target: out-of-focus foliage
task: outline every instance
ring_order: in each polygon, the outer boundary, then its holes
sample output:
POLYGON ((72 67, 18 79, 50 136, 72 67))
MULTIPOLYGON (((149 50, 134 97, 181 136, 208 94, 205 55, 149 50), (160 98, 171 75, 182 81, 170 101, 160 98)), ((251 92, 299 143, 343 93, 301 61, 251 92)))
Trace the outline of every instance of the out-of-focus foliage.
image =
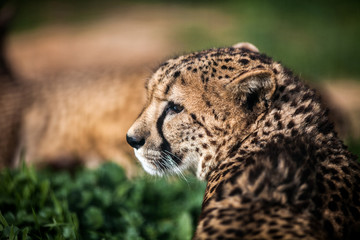
POLYGON ((2 170, 0 174, 0 239, 190 239, 193 233, 199 213, 205 184, 197 181, 193 178, 189 178, 188 181, 176 179, 150 179, 146 177, 140 177, 129 181, 124 174, 123 170, 116 165, 108 163, 96 170, 78 170, 72 175, 66 172, 38 171, 25 166, 21 169, 15 170, 2 170))
POLYGON ((360 161, 360 139, 347 139, 349 140, 345 141, 345 144, 349 147, 349 151, 356 155, 357 156, 359 161, 360 161))
POLYGON ((282 62, 287 66, 293 69, 308 80, 331 79, 337 78, 360 77, 360 69, 357 60, 360 56, 360 49, 358 45, 360 37, 360 1, 304 1, 300 0, 290 1, 277 0, 273 1, 233 1, 220 1, 212 6, 227 16, 233 19, 229 24, 223 24, 221 31, 211 31, 211 27, 206 27, 195 24, 183 29, 179 36, 191 49, 200 49, 217 46, 228 46, 241 41, 245 41, 253 43, 263 52, 282 62))

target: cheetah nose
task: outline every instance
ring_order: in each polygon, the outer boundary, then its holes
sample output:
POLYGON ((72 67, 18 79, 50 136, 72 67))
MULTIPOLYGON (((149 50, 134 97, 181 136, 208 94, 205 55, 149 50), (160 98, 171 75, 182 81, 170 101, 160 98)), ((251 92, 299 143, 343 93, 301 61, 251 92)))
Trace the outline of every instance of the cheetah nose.
POLYGON ((145 143, 145 139, 140 137, 141 138, 139 138, 132 136, 126 135, 126 139, 129 145, 134 148, 137 149, 138 149, 144 145, 145 143))

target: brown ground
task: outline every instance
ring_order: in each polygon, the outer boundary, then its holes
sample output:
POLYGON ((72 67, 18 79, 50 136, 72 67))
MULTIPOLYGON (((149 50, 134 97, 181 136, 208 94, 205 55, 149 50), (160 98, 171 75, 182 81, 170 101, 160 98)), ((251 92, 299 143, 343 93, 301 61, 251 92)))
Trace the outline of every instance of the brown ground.
MULTIPOLYGON (((40 158, 46 158, 51 161, 85 158, 86 161, 98 163, 99 159, 120 158, 127 158, 131 151, 124 141, 126 129, 130 126, 141 108, 144 98, 139 96, 144 80, 163 59, 181 51, 181 43, 176 39, 175 28, 180 24, 199 21, 209 15, 208 9, 197 13, 189 9, 169 8, 163 9, 153 5, 133 8, 128 8, 88 25, 68 26, 46 26, 30 32, 13 35, 9 40, 8 54, 15 73, 30 82, 47 82, 37 85, 34 95, 39 95, 38 99, 24 115, 23 144, 29 156, 29 161, 40 158), (187 16, 181 23, 181 16, 187 16), (53 122, 49 125, 49 115, 53 122)), ((360 137, 360 86, 357 82, 329 82, 324 85, 329 94, 328 99, 348 116, 352 129, 351 133, 356 137, 360 137)), ((227 22, 225 16, 210 14, 227 22)), ((127 161, 115 160, 123 165, 128 165, 127 161)), ((217 27, 210 22, 204 24, 217 27)))
POLYGON ((11 36, 9 43, 9 57, 17 73, 33 80, 39 80, 58 73, 77 70, 102 69, 116 68, 120 70, 137 67, 154 68, 168 57, 172 55, 181 53, 185 50, 181 41, 177 39, 178 29, 188 29, 195 25, 200 27, 215 29, 215 33, 221 33, 226 25, 231 24, 228 17, 210 9, 196 10, 179 6, 164 6, 152 5, 137 5, 114 10, 101 19, 87 24, 77 25, 57 25, 45 26, 37 30, 11 36))
POLYGON ((82 26, 46 26, 37 30, 12 36, 9 42, 9 55, 16 72, 27 78, 34 80, 41 80, 50 76, 68 71, 81 70, 119 68, 120 71, 129 68, 149 66, 152 62, 157 62, 166 57, 171 52, 171 48, 167 33, 168 23, 155 18, 135 18, 128 13, 117 17, 109 17, 93 24, 82 26))

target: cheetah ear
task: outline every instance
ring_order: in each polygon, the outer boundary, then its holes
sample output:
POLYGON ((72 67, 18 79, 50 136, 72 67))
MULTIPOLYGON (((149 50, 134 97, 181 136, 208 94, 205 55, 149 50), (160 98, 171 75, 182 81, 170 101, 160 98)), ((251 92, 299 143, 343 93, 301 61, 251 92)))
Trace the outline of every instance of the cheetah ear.
POLYGON ((232 47, 235 48, 244 49, 258 53, 259 51, 259 49, 254 45, 250 43, 246 42, 240 42, 238 43, 233 45, 232 47))
POLYGON ((236 102, 244 106, 250 110, 259 103, 264 102, 265 107, 267 105, 267 101, 271 98, 275 91, 276 87, 276 82, 274 73, 269 70, 262 69, 264 70, 255 70, 242 74, 226 85, 225 87, 230 93, 236 102))

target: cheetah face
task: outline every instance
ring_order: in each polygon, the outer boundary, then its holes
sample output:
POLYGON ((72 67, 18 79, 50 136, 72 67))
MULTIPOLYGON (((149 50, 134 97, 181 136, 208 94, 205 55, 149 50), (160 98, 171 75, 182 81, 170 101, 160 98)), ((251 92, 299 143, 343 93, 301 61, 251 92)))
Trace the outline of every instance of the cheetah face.
POLYGON ((251 125, 263 109, 263 101, 274 88, 273 79, 266 69, 259 69, 259 62, 254 61, 254 65, 248 64, 249 51, 244 52, 238 49, 231 53, 236 56, 229 59, 229 49, 221 49, 219 50, 210 50, 202 54, 196 53, 169 60, 156 71, 147 83, 147 102, 143 111, 127 133, 127 141, 135 150, 135 154, 146 171, 151 174, 161 176, 168 173, 179 174, 186 169, 194 169, 200 179, 204 179, 212 167, 216 165, 220 158, 226 157, 226 143, 236 138, 240 138, 247 135, 252 128, 251 125), (209 56, 216 54, 216 61, 208 61, 209 56), (226 62, 227 66, 221 65, 217 62, 226 62), (248 70, 242 65, 248 65, 248 70))
POLYGON ((149 97, 145 108, 128 132, 127 137, 127 141, 134 149, 136 157, 138 158, 145 171, 153 175, 175 174, 179 174, 188 169, 195 169, 198 163, 200 157, 210 151, 210 147, 206 139, 206 132, 200 127, 194 123, 194 116, 190 111, 195 111, 199 114, 200 109, 194 109, 194 103, 190 96, 176 85, 173 86, 174 89, 165 94, 167 83, 173 79, 164 80, 164 82, 157 85, 153 85, 162 74, 155 74, 153 78, 149 81, 148 92, 149 97))

